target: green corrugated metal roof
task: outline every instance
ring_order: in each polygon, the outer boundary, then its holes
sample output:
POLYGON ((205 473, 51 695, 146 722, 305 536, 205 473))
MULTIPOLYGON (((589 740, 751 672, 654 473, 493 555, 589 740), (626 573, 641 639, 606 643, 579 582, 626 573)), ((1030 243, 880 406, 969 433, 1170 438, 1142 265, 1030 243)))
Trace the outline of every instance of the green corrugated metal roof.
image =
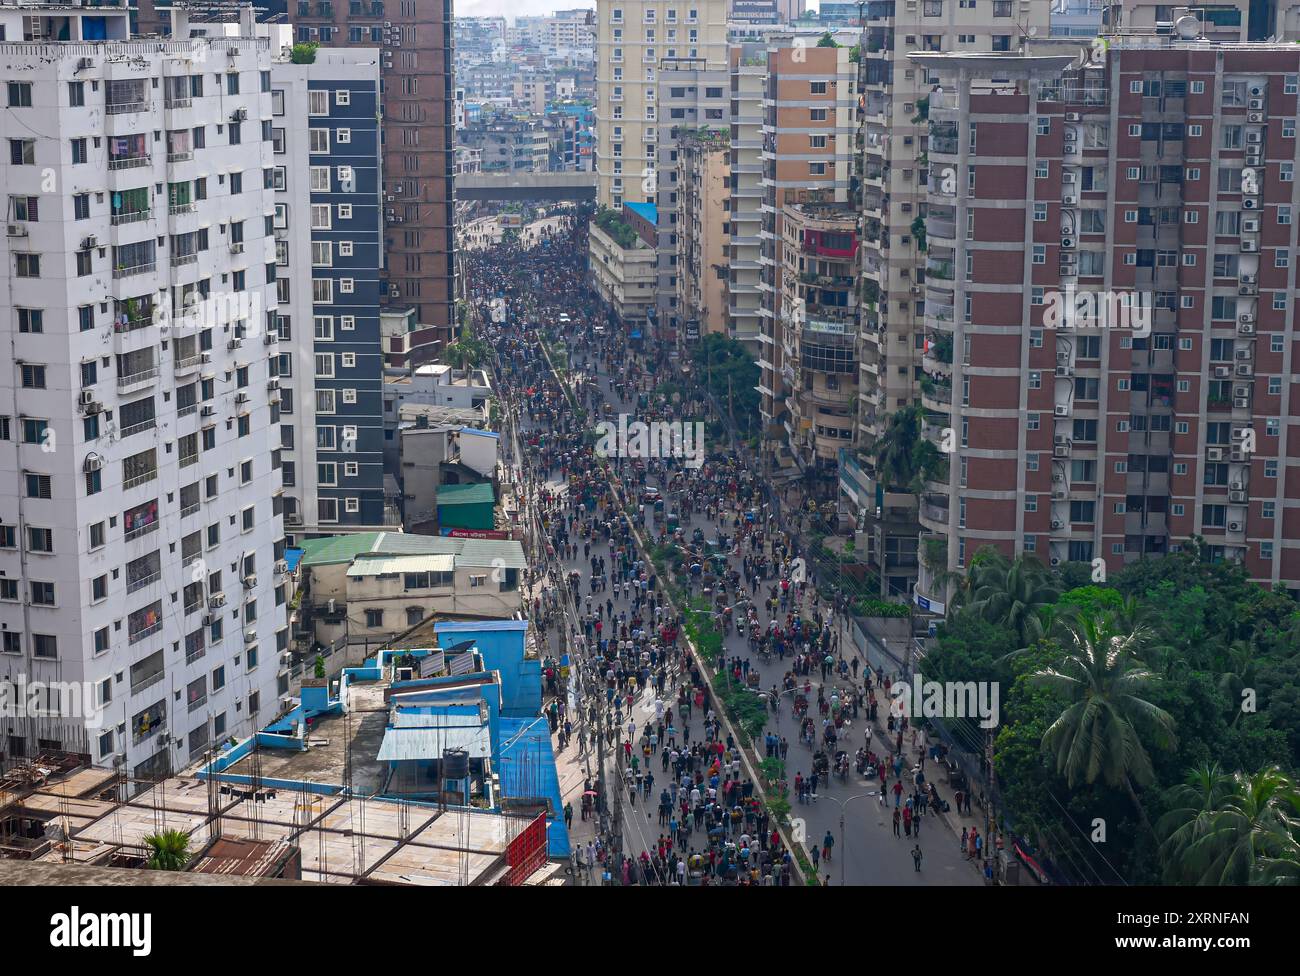
POLYGON ((358 553, 370 551, 381 532, 346 534, 302 541, 299 546, 305 551, 300 565, 308 566, 350 562, 358 553))
POLYGON ((521 543, 513 540, 487 540, 465 539, 458 560, 458 564, 469 566, 488 567, 498 567, 509 569, 526 569, 527 564, 521 543))
POLYGON ((437 494, 437 507, 452 505, 485 504, 494 504, 495 500, 493 488, 490 483, 447 485, 439 487, 437 494))
POLYGON ((351 562, 356 556, 366 553, 377 553, 393 555, 415 555, 454 552, 444 541, 435 537, 395 532, 371 532, 346 534, 303 541, 299 546, 305 551, 300 565, 313 566, 351 562))

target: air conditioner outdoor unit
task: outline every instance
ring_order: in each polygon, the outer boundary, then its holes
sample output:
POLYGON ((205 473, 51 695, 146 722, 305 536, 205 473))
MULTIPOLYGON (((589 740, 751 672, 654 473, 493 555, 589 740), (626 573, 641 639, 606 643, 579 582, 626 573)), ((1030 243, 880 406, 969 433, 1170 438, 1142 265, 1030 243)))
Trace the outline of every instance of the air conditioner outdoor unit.
POLYGON ((1251 385, 1242 384, 1234 387, 1234 397, 1246 398, 1251 395, 1251 385))
POLYGON ((85 458, 84 465, 85 471, 90 472, 101 470, 103 466, 103 460, 99 455, 92 453, 85 458))
POLYGON ((1075 240, 1071 237, 1063 237, 1061 241, 1061 248, 1070 249, 1075 246, 1075 240))
POLYGON ((1242 205, 1243 209, 1248 210, 1253 210, 1258 209, 1258 199, 1254 197, 1243 198, 1242 205))
POLYGON ((232 255, 236 255, 244 253, 244 242, 236 242, 231 244, 230 245, 230 252, 232 255))
POLYGON ((280 383, 279 379, 270 379, 267 384, 267 388, 268 392, 278 390, 280 387, 280 383))
POLYGON ((211 364, 212 360, 212 356, 211 352, 201 352, 200 355, 200 363, 206 365, 211 364))
POLYGON ((1248 109, 1253 110, 1262 110, 1264 107, 1264 102, 1263 98, 1251 98, 1248 103, 1248 109))
POLYGON ((238 404, 243 404, 249 402, 249 397, 246 392, 240 391, 242 392, 237 393, 235 402, 238 404))
POLYGON ((1256 274, 1247 272, 1240 275, 1240 280, 1242 284, 1252 285, 1256 284, 1256 274))
POLYGON ((1242 219, 1241 226, 1242 231, 1246 233, 1258 233, 1260 226, 1258 217, 1247 217, 1242 219))
POLYGON ((269 331, 264 334, 264 344, 269 346, 275 344, 278 340, 278 333, 273 331, 269 331))
POLYGON ((1072 375, 1073 371, 1071 367, 1067 365, 1057 365, 1055 372, 1056 377, 1069 377, 1072 375))
POLYGON ((1253 335, 1255 331, 1254 325, 1249 323, 1244 322, 1238 324, 1238 333, 1242 335, 1253 335))
POLYGON ((1239 377, 1251 377, 1253 374, 1253 366, 1249 363, 1240 363, 1236 369, 1236 375, 1239 377))
POLYGON ((1062 180, 1063 184, 1075 184, 1078 180, 1078 174, 1073 171, 1064 171, 1062 174, 1062 180))
POLYGON ((1257 287, 1253 284, 1244 284, 1239 287, 1239 295, 1244 296, 1250 296, 1257 293, 1257 287))
POLYGON ((1069 207, 1073 207, 1077 205, 1078 197, 1074 194, 1065 194, 1063 197, 1063 205, 1069 207))
POLYGON ((1069 494, 1068 490, 1064 489, 1058 489, 1052 491, 1052 499, 1057 501, 1066 500, 1069 494))
POLYGON ((1247 119, 1248 123, 1264 123, 1264 114, 1261 112, 1248 112, 1247 119))
POLYGON ((89 405, 90 403, 94 402, 95 396, 94 390, 88 389, 80 391, 79 396, 79 403, 83 406, 89 405))
POLYGON ((1239 314, 1238 321, 1242 324, 1250 324, 1254 322, 1254 314, 1249 312, 1239 314))
POLYGON ((1261 147, 1255 146, 1253 147, 1248 147, 1248 151, 1244 160, 1248 166, 1260 166, 1262 163, 1261 147))
POLYGON ((29 235, 28 228, 22 224, 9 224, 7 227, 7 236, 12 237, 25 237, 29 235))
POLYGON ((1067 435, 1061 434, 1056 434, 1054 437, 1054 444, 1058 446, 1069 446, 1069 439, 1067 435))
POLYGON ((1211 462, 1222 462, 1224 453, 1222 448, 1215 447, 1207 448, 1207 460, 1211 462))
POLYGON ((1058 531, 1064 528, 1064 524, 1063 520, 1055 519, 1051 521, 1051 529, 1058 531))
POLYGON ((1230 522, 1227 527, 1228 531, 1235 533, 1240 532, 1242 529, 1241 523, 1237 522, 1230 522))
POLYGON ((1249 96, 1256 98, 1262 98, 1265 94, 1265 88, 1261 85, 1252 85, 1249 90, 1249 96))
POLYGON ((1216 366, 1214 369, 1214 374, 1216 378, 1228 378, 1231 374, 1231 368, 1226 366, 1216 366))
POLYGON ((210 626, 214 623, 215 619, 214 615, 210 614, 204 614, 201 619, 203 626, 210 626))
POLYGON ((96 247, 98 244, 97 236, 93 235, 89 235, 81 241, 81 250, 89 250, 96 247))
POLYGON ((292 662, 292 652, 286 651, 280 653, 280 663, 281 667, 289 667, 292 662))
POLYGON ((208 603, 210 609, 217 609, 225 606, 226 600, 224 593, 218 593, 210 596, 208 603))
POLYGON ((1247 495, 1245 491, 1229 491, 1229 502, 1236 504, 1244 504, 1247 500, 1247 495))
POLYGON ((1245 409, 1250 407, 1250 401, 1249 397, 1235 397, 1233 401, 1234 408, 1241 409, 1245 409))
POLYGON ((249 629, 245 631, 244 636, 246 643, 255 643, 258 638, 256 629, 249 629))
POLYGON ((1054 415, 1058 417, 1065 417, 1069 416, 1069 406, 1065 404, 1059 404, 1054 407, 1054 415))
POLYGON ((1069 457, 1070 450, 1069 446, 1063 445, 1058 445, 1053 447, 1053 457, 1064 458, 1069 457))
POLYGON ((243 121, 247 119, 247 109, 242 107, 234 110, 230 116, 230 121, 235 122, 243 121))
POLYGON ((1258 242, 1253 239, 1243 239, 1241 242, 1241 251, 1244 253, 1254 253, 1258 251, 1258 242))
POLYGON ((1078 122, 1082 119, 1080 113, 1074 112, 1067 112, 1064 117, 1066 122, 1078 122))
POLYGON ((203 405, 201 408, 201 416, 206 417, 210 417, 215 416, 215 407, 211 405, 203 405))
POLYGON ((294 708, 296 699, 289 697, 280 698, 280 711, 285 712, 294 708))
POLYGON ((232 351, 242 347, 242 338, 233 338, 228 341, 227 346, 228 350, 232 351))
POLYGON ((288 562, 285 560, 277 560, 274 565, 274 571, 278 574, 284 574, 289 572, 288 562))
POLYGON ((1248 144, 1262 144, 1262 133, 1258 131, 1247 132, 1247 138, 1246 140, 1248 144))
POLYGON ((1063 483, 1065 479, 1064 473, 1059 472, 1055 472, 1052 479, 1054 483, 1063 483))
POLYGON ((245 589, 252 589, 256 588, 257 582, 257 578, 255 574, 251 574, 244 577, 242 581, 245 589))

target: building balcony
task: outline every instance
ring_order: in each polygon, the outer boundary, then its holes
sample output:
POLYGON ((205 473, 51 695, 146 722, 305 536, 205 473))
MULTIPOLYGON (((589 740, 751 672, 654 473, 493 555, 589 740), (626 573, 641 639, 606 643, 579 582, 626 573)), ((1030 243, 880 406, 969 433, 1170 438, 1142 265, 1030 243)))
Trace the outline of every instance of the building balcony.
POLYGON ((109 171, 114 171, 131 169, 150 166, 152 162, 152 155, 147 153, 142 155, 116 158, 110 158, 108 165, 109 171))
POLYGON ((152 674, 143 678, 138 681, 133 681, 131 685, 131 695, 133 696, 160 682, 165 677, 165 670, 161 669, 152 674))
POLYGON ((110 103, 105 105, 105 114, 111 116, 147 112, 150 106, 148 100, 141 100, 139 101, 133 101, 117 103, 110 103))
POLYGON ((110 222, 112 226, 117 226, 141 221, 149 219, 151 215, 151 211, 148 208, 134 211, 117 213, 110 214, 110 222))
MULTIPOLYGON (((123 490, 133 489, 157 479, 158 472, 156 468, 123 480, 122 485, 123 490)), ((134 529, 124 533, 124 539, 128 540, 140 537, 158 529, 158 521, 144 524, 134 529)))
POLYGON ((114 268, 112 278, 119 279, 127 278, 139 275, 152 273, 156 271, 156 262, 151 262, 153 261, 129 267, 120 267, 114 268))
POLYGON ((159 370, 156 365, 147 369, 130 374, 117 377, 117 386, 119 393, 129 392, 152 383, 158 375, 159 370))

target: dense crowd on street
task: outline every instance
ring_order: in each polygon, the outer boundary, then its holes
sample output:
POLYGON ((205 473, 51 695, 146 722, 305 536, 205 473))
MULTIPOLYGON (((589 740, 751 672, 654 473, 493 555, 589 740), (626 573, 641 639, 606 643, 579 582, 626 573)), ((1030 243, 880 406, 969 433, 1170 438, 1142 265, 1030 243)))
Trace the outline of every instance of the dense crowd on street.
MULTIPOLYGON (((529 611, 551 664, 566 656, 572 696, 557 694, 548 712, 562 750, 575 738, 590 770, 579 814, 607 826, 575 857, 583 873, 609 884, 789 885, 797 878, 793 855, 763 804, 750 766, 724 723, 701 666, 717 668, 715 682, 733 683, 758 695, 775 716, 788 717, 795 742, 770 730, 754 744, 760 758, 779 759, 794 775, 775 785, 798 803, 815 803, 820 785, 853 772, 874 782, 880 805, 892 807, 895 833, 918 839, 925 816, 948 803, 927 778, 924 737, 889 708, 891 676, 861 666, 858 657, 841 653, 836 605, 818 594, 757 473, 730 454, 712 453, 697 467, 676 458, 598 457, 594 429, 599 419, 626 412, 644 421, 706 417, 706 403, 662 388, 672 366, 659 352, 646 353, 585 285, 585 219, 571 214, 549 224, 522 246, 517 236, 465 255, 469 302, 491 354, 507 430, 503 455, 524 524, 530 527, 529 611), (749 654, 726 652, 719 662, 700 664, 685 645, 683 597, 726 635, 738 634, 749 654), (669 570, 679 599, 672 603, 650 553, 669 570), (635 818, 644 842, 638 846, 625 826, 635 818), (903 761, 905 740, 920 761, 903 761)), ((818 879, 835 856, 835 837, 807 844, 818 879)), ((921 870, 920 843, 910 855, 921 870)))

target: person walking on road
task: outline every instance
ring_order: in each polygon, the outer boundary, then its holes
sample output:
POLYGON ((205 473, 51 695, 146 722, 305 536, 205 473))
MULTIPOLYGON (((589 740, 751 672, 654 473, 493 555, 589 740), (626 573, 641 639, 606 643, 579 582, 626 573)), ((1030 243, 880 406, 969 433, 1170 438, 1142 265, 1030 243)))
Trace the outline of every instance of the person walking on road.
POLYGON ((914 870, 919 873, 921 869, 923 854, 918 842, 914 847, 911 852, 914 863, 914 870))

